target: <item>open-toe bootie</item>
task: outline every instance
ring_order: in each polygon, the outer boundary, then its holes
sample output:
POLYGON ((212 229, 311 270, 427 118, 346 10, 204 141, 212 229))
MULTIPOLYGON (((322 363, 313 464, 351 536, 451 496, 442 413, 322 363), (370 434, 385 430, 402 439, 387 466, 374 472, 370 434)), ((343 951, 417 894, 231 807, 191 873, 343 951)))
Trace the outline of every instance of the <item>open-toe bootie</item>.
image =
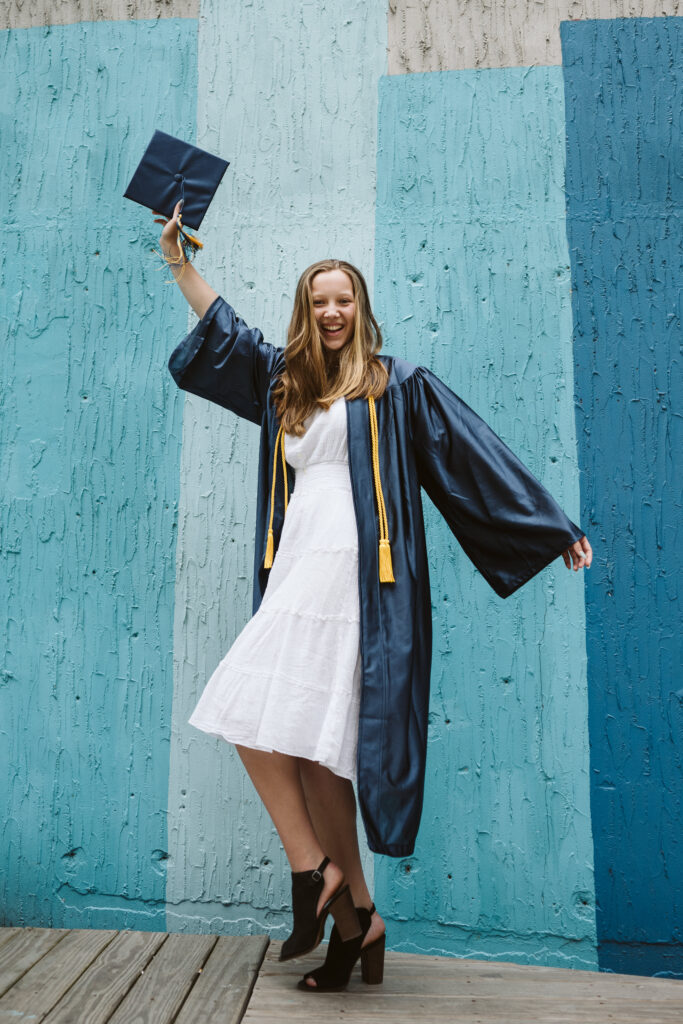
POLYGON ((360 948, 370 928, 372 915, 376 910, 374 903, 369 910, 363 907, 356 908, 361 928, 361 934, 351 940, 343 941, 336 926, 332 930, 325 961, 322 966, 308 973, 299 981, 298 986, 302 991, 317 992, 342 991, 348 984, 354 967, 360 956, 363 980, 368 984, 382 983, 385 945, 385 937, 384 933, 366 947, 360 948), (316 985, 309 985, 307 979, 313 979, 316 985))
POLYGON ((345 941, 361 935, 361 929, 348 884, 342 882, 338 888, 326 901, 318 915, 317 908, 319 899, 324 887, 324 869, 330 862, 330 858, 326 856, 319 866, 312 871, 292 872, 292 893, 293 927, 292 933, 283 943, 279 959, 282 961, 305 955, 315 949, 322 939, 328 914, 332 914, 341 937, 345 941))

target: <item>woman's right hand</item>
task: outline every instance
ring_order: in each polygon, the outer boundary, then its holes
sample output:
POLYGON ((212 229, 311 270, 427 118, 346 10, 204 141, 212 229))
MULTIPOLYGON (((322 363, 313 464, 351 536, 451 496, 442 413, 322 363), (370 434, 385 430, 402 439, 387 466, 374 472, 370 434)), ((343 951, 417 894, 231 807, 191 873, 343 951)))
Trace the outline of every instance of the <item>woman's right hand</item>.
POLYGON ((160 238, 160 244, 163 255, 173 261, 172 268, 173 277, 186 299, 197 315, 201 319, 213 301, 218 297, 218 293, 208 285, 183 253, 183 260, 179 259, 182 251, 178 241, 178 217, 181 212, 182 200, 175 205, 172 217, 168 219, 157 211, 152 211, 155 216, 155 222, 164 225, 160 238))
POLYGON ((162 251, 165 255, 175 256, 179 255, 180 249, 178 242, 178 216, 182 207, 182 199, 176 203, 171 219, 167 219, 157 211, 152 211, 155 216, 155 223, 163 224, 164 227, 160 237, 160 244, 162 251))

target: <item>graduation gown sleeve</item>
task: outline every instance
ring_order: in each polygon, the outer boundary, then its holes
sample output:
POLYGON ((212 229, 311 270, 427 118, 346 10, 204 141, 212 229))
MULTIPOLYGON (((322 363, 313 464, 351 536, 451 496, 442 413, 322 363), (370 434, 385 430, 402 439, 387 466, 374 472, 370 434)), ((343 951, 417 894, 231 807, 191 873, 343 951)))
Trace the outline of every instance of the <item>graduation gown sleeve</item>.
POLYGON ((192 330, 178 345, 169 357, 168 368, 179 387, 215 403, 257 424, 262 423, 272 371, 282 350, 264 341, 260 330, 248 327, 235 311, 222 297, 218 296, 192 330))
POLYGON ((426 367, 417 367, 409 379, 408 401, 411 433, 415 448, 418 475, 421 484, 469 558, 500 597, 508 597, 582 536, 584 531, 570 520, 539 481, 477 413, 426 367))

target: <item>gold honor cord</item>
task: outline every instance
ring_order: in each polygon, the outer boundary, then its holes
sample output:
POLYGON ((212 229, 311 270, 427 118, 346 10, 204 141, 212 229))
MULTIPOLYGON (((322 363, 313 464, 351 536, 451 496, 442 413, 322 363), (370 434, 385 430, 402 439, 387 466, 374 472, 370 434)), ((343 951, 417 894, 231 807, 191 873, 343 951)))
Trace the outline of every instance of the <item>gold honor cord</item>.
POLYGON ((264 562, 264 568, 272 568, 274 548, 273 523, 278 449, 281 446, 283 468, 285 477, 285 513, 286 511, 288 502, 287 481, 284 446, 284 436, 282 424, 278 431, 274 451, 271 497, 270 502, 270 513, 266 552, 264 562))
POLYGON ((283 431, 281 437, 281 456, 284 479, 284 503, 285 511, 286 513, 288 502, 288 486, 286 465, 285 452, 285 436, 283 431))
POLYGON ((368 400, 370 419, 373 469, 380 530, 379 551, 379 582, 395 582, 393 572, 389 539, 388 523, 381 483, 379 467, 378 442, 378 432, 374 397, 370 396, 368 400))
MULTIPOLYGON (((389 539, 388 523, 380 477, 378 447, 378 432, 374 397, 370 396, 368 400, 371 432, 372 454, 374 483, 379 517, 380 536, 379 545, 379 582, 395 582, 393 571, 389 539)), ((273 525, 278 449, 280 449, 284 478, 284 499, 286 512, 288 504, 288 490, 283 429, 281 424, 277 434, 274 451, 269 523, 264 568, 272 568, 274 553, 274 544, 273 525)))

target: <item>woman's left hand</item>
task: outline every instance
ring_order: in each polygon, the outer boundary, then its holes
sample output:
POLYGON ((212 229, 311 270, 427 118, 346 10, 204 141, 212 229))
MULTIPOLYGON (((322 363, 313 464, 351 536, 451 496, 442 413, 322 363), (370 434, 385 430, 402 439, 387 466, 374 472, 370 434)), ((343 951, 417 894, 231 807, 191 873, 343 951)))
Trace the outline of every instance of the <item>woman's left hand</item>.
POLYGON ((592 560, 592 548, 585 535, 567 549, 561 554, 568 569, 572 568, 576 571, 581 568, 588 568, 592 560))

